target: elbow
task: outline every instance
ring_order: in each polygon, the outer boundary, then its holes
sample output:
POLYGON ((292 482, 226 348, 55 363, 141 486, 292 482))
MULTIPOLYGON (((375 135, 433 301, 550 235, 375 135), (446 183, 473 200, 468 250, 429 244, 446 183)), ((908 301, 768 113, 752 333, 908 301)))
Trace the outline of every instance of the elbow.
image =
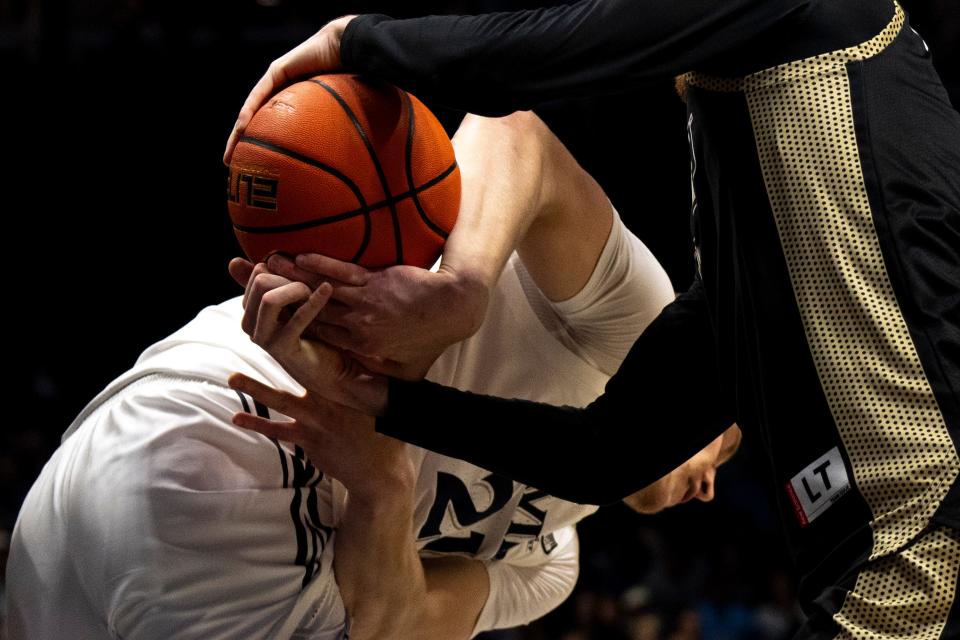
POLYGON ((510 146, 518 155, 525 156, 546 148, 546 142, 552 139, 552 134, 546 124, 532 111, 511 111, 492 116, 476 113, 467 113, 460 127, 475 127, 486 135, 495 136, 495 139, 508 142, 510 146))
POLYGON ((426 595, 422 590, 412 589, 397 598, 349 598, 341 591, 347 614, 350 620, 350 638, 358 640, 407 640, 414 637, 420 637, 419 631, 426 617, 425 608, 426 595))

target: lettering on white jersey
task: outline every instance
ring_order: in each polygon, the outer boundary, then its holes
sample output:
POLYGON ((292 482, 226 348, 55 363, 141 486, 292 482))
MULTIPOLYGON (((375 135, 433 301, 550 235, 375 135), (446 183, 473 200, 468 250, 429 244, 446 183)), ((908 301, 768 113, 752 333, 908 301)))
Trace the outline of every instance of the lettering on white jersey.
POLYGON ((544 553, 548 555, 558 546, 558 544, 553 533, 549 533, 541 538, 541 543, 544 553))
MULTIPOLYGON (((515 538, 526 539, 529 550, 539 539, 547 515, 547 511, 539 508, 533 503, 538 500, 550 497, 546 492, 535 488, 527 487, 518 504, 501 546, 494 559, 501 559, 506 556, 510 549, 521 542, 515 538)), ((556 545, 555 540, 549 550, 544 542, 544 552, 549 553, 556 545)))
POLYGON ((787 483, 786 488, 793 504, 796 515, 801 526, 806 526, 818 517, 844 495, 850 488, 850 481, 838 447, 835 447, 811 463, 787 483))
POLYGON ((442 536, 441 527, 449 506, 452 511, 452 516, 460 527, 468 527, 500 511, 510 500, 513 494, 513 481, 505 477, 490 473, 482 479, 492 491, 492 499, 488 508, 481 510, 477 508, 465 483, 458 477, 452 474, 438 471, 435 498, 427 518, 418 535, 419 540, 436 537, 427 544, 424 549, 437 552, 477 554, 485 538, 483 533, 470 531, 468 537, 450 536, 442 536))
POLYGON ((549 553, 558 545, 552 536, 541 536, 547 517, 547 510, 537 505, 539 501, 552 499, 546 492, 530 487, 524 487, 505 477, 491 473, 480 479, 490 495, 489 503, 483 499, 484 508, 478 507, 466 482, 455 474, 437 470, 435 495, 425 521, 418 534, 418 541, 429 540, 422 548, 426 551, 475 555, 482 555, 496 549, 491 558, 497 560, 504 558, 512 548, 524 543, 528 551, 541 544, 545 553, 549 553), (475 531, 468 529, 483 522, 475 531), (500 523, 491 525, 491 517, 500 523), (482 548, 486 542, 488 549, 482 548), (498 536, 488 540, 491 535, 498 536))

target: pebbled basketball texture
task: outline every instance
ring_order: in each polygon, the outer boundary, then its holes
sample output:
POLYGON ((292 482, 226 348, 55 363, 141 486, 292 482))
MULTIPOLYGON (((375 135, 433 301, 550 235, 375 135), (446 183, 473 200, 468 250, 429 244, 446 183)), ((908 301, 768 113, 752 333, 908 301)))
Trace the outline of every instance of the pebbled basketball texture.
POLYGON ((393 86, 344 74, 321 75, 289 86, 268 101, 253 117, 232 156, 227 187, 228 208, 240 246, 252 261, 260 261, 273 252, 292 254, 313 252, 375 268, 405 263, 427 268, 435 262, 456 219, 460 200, 460 175, 450 141, 437 119, 417 98, 393 86))

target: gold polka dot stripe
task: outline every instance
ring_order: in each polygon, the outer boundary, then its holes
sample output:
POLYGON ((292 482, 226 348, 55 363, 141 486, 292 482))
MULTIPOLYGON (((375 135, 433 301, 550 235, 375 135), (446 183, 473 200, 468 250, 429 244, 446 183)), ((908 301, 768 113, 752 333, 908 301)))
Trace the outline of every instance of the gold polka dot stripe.
POLYGON ((842 608, 834 618, 842 630, 836 640, 878 640, 892 638, 903 640, 936 640, 940 638, 952 604, 951 593, 955 588, 960 570, 960 540, 956 531, 940 528, 927 533, 911 546, 896 554, 875 561, 860 572, 854 591, 848 594, 842 608))

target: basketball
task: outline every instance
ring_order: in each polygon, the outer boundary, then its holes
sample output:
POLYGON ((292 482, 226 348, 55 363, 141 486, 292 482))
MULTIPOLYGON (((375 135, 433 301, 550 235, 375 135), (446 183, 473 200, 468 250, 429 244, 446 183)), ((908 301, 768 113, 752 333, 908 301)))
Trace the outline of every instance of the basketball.
POLYGON ((320 75, 290 86, 271 98, 254 116, 232 154, 227 186, 228 208, 241 248, 254 263, 273 253, 319 253, 374 269, 402 263, 428 268, 435 262, 456 219, 460 200, 460 176, 450 140, 434 115, 415 97, 391 85, 342 74, 320 75))

